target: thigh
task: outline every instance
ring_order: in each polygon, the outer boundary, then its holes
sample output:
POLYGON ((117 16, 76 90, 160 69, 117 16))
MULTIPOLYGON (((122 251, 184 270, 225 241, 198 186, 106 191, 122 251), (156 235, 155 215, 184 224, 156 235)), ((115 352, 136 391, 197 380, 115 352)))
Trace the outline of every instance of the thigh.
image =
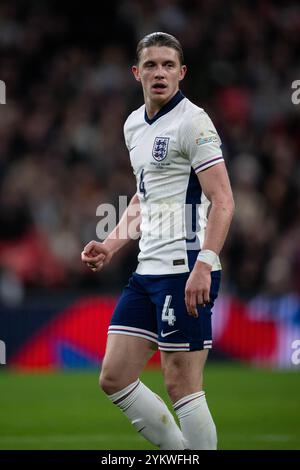
POLYGON ((108 332, 109 335, 123 335, 142 338, 151 341, 157 345, 157 332, 156 309, 143 285, 143 279, 133 274, 122 294, 112 316, 108 332))
POLYGON ((101 374, 107 378, 118 384, 118 389, 122 389, 137 379, 147 363, 157 349, 155 343, 146 339, 139 337, 125 335, 109 334, 107 342, 105 356, 102 365, 101 374))
POLYGON ((184 299, 186 282, 190 273, 178 275, 168 276, 164 276, 158 281, 156 290, 152 294, 151 298, 156 307, 158 330, 158 346, 161 351, 169 352, 184 351, 200 351, 204 349, 210 349, 212 345, 211 314, 215 299, 217 298, 220 282, 220 272, 216 271, 211 273, 212 279, 210 294, 210 302, 205 308, 197 306, 199 314, 198 318, 194 318, 188 314, 184 299))

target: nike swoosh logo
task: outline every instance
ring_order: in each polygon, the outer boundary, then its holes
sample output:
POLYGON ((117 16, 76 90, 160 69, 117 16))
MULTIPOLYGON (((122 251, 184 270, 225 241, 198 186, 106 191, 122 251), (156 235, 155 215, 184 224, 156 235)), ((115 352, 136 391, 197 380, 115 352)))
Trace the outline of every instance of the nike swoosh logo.
POLYGON ((129 149, 129 153, 130 152, 135 148, 138 146, 136 145, 134 146, 133 147, 129 149))
POLYGON ((180 330, 178 330, 177 328, 177 330, 173 330, 173 331, 167 333, 163 333, 163 331, 161 331, 161 337, 163 337, 163 338, 168 336, 180 330))

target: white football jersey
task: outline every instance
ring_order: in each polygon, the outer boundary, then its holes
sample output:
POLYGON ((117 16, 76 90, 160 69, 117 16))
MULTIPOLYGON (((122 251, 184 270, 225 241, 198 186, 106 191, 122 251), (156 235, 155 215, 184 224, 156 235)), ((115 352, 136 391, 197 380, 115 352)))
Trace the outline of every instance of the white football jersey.
MULTIPOLYGON (((131 163, 137 182, 137 191, 140 203, 142 220, 141 227, 140 252, 138 258, 139 262, 136 273, 148 275, 161 275, 188 272, 193 268, 197 255, 203 244, 208 212, 210 203, 203 192, 196 174, 197 173, 223 161, 220 138, 211 120, 205 111, 188 100, 179 90, 174 97, 151 119, 148 118, 144 105, 129 115, 124 126, 125 141, 130 154, 131 163)), ((222 269, 218 258, 212 269, 217 270, 222 269)))

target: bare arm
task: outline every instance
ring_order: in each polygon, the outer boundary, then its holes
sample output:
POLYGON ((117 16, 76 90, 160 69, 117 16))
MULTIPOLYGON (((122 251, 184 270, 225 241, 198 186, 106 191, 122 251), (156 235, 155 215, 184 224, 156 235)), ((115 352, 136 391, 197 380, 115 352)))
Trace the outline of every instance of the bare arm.
POLYGON ((140 219, 140 206, 139 199, 137 193, 132 197, 127 208, 124 212, 119 222, 115 228, 106 239, 104 242, 105 247, 114 253, 118 251, 124 246, 130 242, 130 240, 138 238, 139 234, 140 219))
POLYGON ((234 211, 234 202, 231 188, 226 168, 224 163, 220 163, 213 166, 204 171, 197 174, 200 183, 203 191, 206 196, 211 203, 211 205, 205 237, 203 249, 210 249, 219 255, 226 239, 234 211))
MULTIPOLYGON (((234 202, 230 184, 226 168, 224 163, 219 163, 197 174, 200 183, 204 193, 211 203, 210 211, 207 224, 203 249, 208 249, 213 251, 217 254, 219 254, 224 244, 234 212, 234 202)), ((211 280, 210 273, 212 267, 208 264, 197 260, 187 282, 185 294, 186 304, 188 312, 196 318, 198 315, 196 305, 198 304, 202 305, 209 302, 209 295, 211 280)))
POLYGON ((105 240, 103 243, 99 242, 93 240, 86 245, 81 255, 82 262, 92 269, 94 271, 99 271, 111 261, 112 256, 120 250, 124 246, 128 244, 131 239, 135 239, 139 236, 140 214, 140 206, 138 196, 136 193, 132 198, 127 208, 124 212, 119 222, 115 228, 105 240))

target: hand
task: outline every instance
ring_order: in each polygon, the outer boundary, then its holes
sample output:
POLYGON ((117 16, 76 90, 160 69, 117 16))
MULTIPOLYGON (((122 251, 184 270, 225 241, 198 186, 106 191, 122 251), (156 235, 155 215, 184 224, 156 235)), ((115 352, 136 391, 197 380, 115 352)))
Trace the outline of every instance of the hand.
POLYGON ((99 271, 110 262, 113 255, 113 252, 108 249, 103 243, 94 241, 90 241, 84 248, 81 254, 81 258, 82 262, 88 266, 93 272, 99 271))
POLYGON ((188 314, 196 318, 198 317, 197 304, 204 307, 210 300, 209 296, 211 283, 211 266, 203 262, 197 261, 187 281, 185 289, 185 302, 188 314))

